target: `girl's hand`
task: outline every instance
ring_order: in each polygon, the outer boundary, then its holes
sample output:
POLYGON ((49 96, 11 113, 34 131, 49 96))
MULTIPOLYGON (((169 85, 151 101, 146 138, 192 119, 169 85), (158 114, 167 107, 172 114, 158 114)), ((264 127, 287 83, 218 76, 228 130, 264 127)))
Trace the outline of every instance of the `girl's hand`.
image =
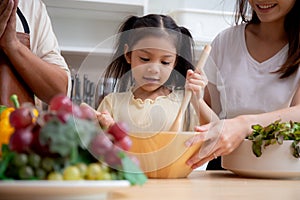
POLYGON ((103 128, 107 128, 114 124, 115 122, 114 120, 108 111, 106 111, 100 112, 96 111, 96 115, 100 125, 103 128))
POLYGON ((86 107, 92 111, 95 115, 95 119, 96 117, 99 123, 102 128, 107 128, 114 124, 115 122, 108 111, 104 110, 106 111, 100 112, 98 111, 93 108, 89 105, 83 102, 83 103, 80 104, 80 107, 86 107))
POLYGON ((191 166, 192 170, 200 166, 201 166, 207 162, 216 158, 219 156, 227 155, 237 148, 245 138, 251 131, 251 126, 246 123, 242 118, 237 117, 237 118, 222 120, 214 122, 201 126, 195 127, 195 131, 200 132, 198 136, 196 136, 191 139, 186 141, 186 146, 190 146, 197 143, 203 143, 200 149, 198 154, 195 155, 187 161, 187 165, 191 166))
POLYGON ((208 82, 208 80, 205 74, 201 69, 201 71, 196 69, 195 71, 191 70, 189 70, 187 71, 186 89, 188 89, 192 91, 193 95, 198 99, 200 99, 202 96, 204 89, 206 86, 208 82))

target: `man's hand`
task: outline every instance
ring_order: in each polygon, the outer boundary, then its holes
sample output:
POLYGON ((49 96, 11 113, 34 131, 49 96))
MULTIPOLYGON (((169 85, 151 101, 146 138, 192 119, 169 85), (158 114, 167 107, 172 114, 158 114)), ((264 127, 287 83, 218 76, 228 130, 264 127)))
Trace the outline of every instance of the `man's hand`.
POLYGON ((16 41, 18 41, 16 34, 16 13, 18 4, 18 0, 0 0, 0 46, 3 50, 7 47, 15 47, 13 46, 16 41))

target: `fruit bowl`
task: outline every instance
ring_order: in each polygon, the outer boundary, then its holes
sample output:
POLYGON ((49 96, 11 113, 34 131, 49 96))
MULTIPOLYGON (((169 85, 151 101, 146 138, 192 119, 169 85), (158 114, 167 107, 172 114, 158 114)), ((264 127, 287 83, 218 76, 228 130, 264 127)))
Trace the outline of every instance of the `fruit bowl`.
POLYGON ((186 147, 184 144, 186 140, 195 136, 198 132, 140 132, 132 133, 132 132, 128 134, 132 141, 132 146, 128 153, 133 155, 139 160, 140 166, 148 178, 184 178, 188 176, 192 171, 191 167, 186 165, 186 161, 192 156, 200 150, 201 143, 196 144, 190 147, 186 147))
POLYGON ((245 139, 237 149, 236 149, 230 154, 222 157, 222 167, 231 171, 238 175, 246 177, 261 178, 300 178, 300 159, 293 156, 291 152, 291 148, 292 140, 284 140, 282 144, 274 144, 262 149, 262 153, 260 157, 256 157, 252 150, 252 140, 245 139))

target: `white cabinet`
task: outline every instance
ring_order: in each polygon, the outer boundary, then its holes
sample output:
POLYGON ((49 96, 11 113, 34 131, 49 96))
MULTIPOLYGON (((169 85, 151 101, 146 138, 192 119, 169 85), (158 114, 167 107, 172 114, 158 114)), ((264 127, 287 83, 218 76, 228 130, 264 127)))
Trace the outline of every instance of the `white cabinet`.
POLYGON ((168 14, 173 17, 179 25, 186 27, 191 33, 195 42, 196 52, 196 60, 199 56, 201 51, 206 44, 210 44, 215 37, 223 30, 233 25, 234 23, 234 13, 230 12, 219 11, 207 10, 197 9, 185 8, 180 9, 176 9, 168 14))
MULTIPOLYGON (((132 0, 128 1, 116 0, 44 0, 49 14, 51 18, 54 30, 57 35, 61 48, 64 52, 77 53, 88 53, 96 45, 116 33, 118 27, 123 20, 130 15, 143 15, 145 10, 146 2, 145 0, 132 0)), ((103 49, 103 54, 107 53, 107 49, 103 49)))
POLYGON ((111 54, 113 45, 106 41, 116 33, 122 21, 130 15, 140 15, 138 16, 144 15, 147 4, 147 0, 67 0, 43 0, 47 7, 48 12, 51 19, 54 31, 56 35, 63 54, 71 66, 78 69, 78 59, 87 55, 91 52, 93 52, 99 56, 103 56, 105 57, 111 54), (100 47, 95 51, 96 46, 100 47), (73 57, 77 55, 77 59, 73 57), (70 56, 73 59, 69 59, 70 56))

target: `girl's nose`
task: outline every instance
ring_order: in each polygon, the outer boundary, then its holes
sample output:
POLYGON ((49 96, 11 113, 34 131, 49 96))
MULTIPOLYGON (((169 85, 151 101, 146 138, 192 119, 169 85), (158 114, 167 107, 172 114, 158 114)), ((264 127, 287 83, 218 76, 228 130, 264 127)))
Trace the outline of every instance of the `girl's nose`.
POLYGON ((157 63, 152 63, 147 66, 147 71, 153 73, 158 73, 159 71, 159 64, 157 63))

